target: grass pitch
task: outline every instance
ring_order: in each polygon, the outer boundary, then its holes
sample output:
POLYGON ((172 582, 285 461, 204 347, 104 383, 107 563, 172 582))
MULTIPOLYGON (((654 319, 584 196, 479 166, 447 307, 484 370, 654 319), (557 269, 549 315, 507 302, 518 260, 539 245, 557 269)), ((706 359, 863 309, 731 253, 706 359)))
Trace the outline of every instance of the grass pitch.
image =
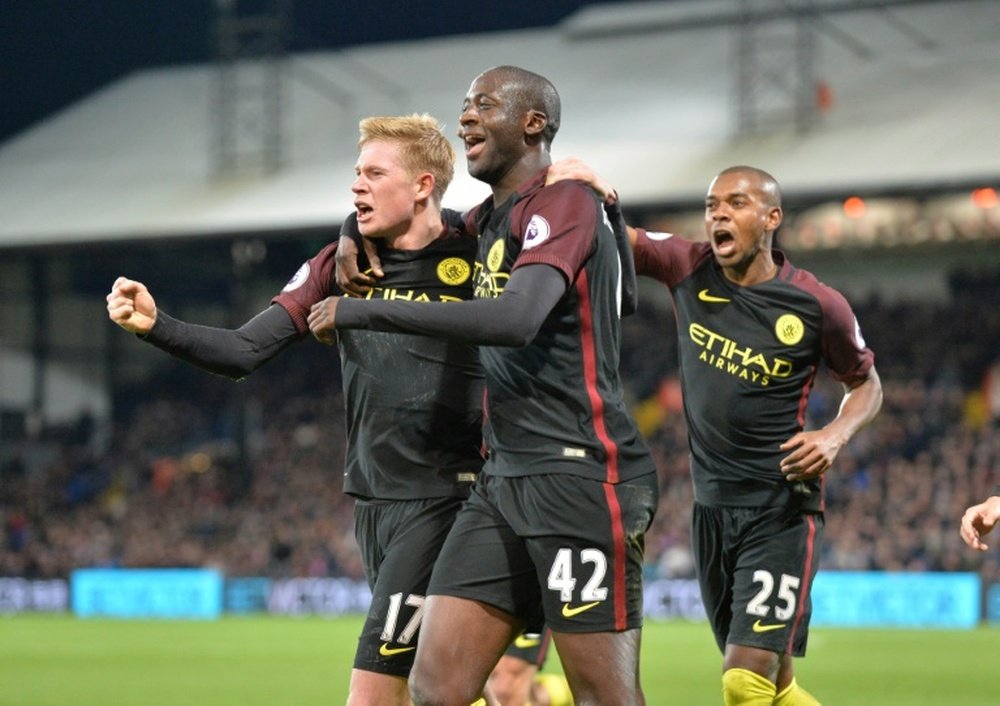
MULTIPOLYGON (((344 703, 360 617, 330 619, 260 617, 228 618, 215 622, 81 620, 65 616, 21 616, 0 618, 0 706, 322 706, 344 703)), ((984 628, 971 631, 813 629, 808 657, 797 665, 799 680, 828 706, 993 705, 1000 686, 996 658, 1000 629, 984 628)), ((720 659, 706 624, 649 621, 643 635, 642 678, 649 706, 720 706, 720 659)), ((558 671, 558 660, 553 656, 546 669, 558 671)))

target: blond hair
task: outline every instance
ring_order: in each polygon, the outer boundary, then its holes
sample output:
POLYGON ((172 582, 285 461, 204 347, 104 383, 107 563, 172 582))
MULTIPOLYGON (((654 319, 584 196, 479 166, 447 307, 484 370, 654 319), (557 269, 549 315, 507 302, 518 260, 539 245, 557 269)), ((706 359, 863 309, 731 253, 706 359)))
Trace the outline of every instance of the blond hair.
POLYGON ((435 177, 434 198, 439 205, 454 175, 455 152, 437 120, 429 115, 416 113, 408 116, 376 116, 363 119, 359 122, 360 136, 358 145, 359 149, 371 141, 386 141, 398 144, 404 166, 413 175, 427 171, 435 177))

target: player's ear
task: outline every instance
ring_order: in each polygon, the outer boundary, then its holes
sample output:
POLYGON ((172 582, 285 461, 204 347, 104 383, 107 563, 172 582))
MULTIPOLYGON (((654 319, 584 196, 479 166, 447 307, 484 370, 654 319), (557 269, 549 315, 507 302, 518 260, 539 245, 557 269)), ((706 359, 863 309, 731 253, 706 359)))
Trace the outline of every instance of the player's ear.
POLYGON ((783 219, 783 212, 781 208, 777 206, 770 208, 767 215, 767 221, 766 230, 772 231, 776 231, 780 225, 783 219))
POLYGON ((424 172, 418 175, 414 183, 415 191, 414 195, 416 200, 427 200, 432 196, 435 186, 436 180, 433 174, 429 172, 424 172))
POLYGON ((525 115, 525 135, 532 141, 541 140, 541 135, 547 125, 547 116, 544 112, 537 110, 529 110, 525 115))

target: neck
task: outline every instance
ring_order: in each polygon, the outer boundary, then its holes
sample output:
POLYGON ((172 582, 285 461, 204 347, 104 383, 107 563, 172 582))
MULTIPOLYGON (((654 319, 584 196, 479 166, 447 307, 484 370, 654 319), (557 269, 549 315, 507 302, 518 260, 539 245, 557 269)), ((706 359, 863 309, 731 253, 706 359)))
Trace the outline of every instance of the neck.
POLYGON ((495 205, 499 205, 506 201, 516 190, 519 186, 534 176, 537 172, 551 164, 551 158, 549 153, 543 150, 539 150, 526 153, 492 186, 493 200, 495 205))
POLYGON ((385 242, 388 247, 399 250, 420 250, 435 240, 442 234, 444 227, 439 208, 435 207, 428 207, 418 210, 406 231, 398 234, 385 236, 385 242))
POLYGON ((777 275, 778 267, 774 260, 770 249, 762 249, 753 258, 733 266, 723 267, 723 274, 727 279, 740 286, 751 286, 772 279, 777 275))

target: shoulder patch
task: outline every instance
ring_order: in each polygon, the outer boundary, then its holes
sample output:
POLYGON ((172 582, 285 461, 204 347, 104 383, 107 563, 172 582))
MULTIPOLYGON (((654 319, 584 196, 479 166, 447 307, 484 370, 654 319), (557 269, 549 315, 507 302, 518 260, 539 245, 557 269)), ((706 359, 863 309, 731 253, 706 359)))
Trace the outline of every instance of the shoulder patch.
POLYGON ((285 292, 290 292, 302 286, 308 278, 310 273, 310 264, 307 262, 302 265, 285 286, 282 291, 285 292))
POLYGON ((545 218, 535 213, 531 218, 526 229, 523 242, 523 250, 529 250, 539 245, 549 238, 551 234, 551 228, 545 218))
POLYGON ((656 232, 646 231, 646 235, 649 240, 658 241, 662 241, 671 238, 674 234, 666 232, 656 232))

